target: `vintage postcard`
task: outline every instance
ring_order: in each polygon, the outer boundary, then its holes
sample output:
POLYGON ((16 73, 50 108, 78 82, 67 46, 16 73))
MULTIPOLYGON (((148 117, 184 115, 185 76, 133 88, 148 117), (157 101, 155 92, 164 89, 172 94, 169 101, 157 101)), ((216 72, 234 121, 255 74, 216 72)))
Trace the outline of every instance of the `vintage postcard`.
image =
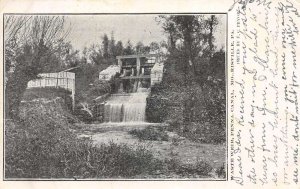
POLYGON ((189 187, 224 188, 240 187, 253 188, 299 188, 299 101, 300 67, 297 60, 299 47, 300 3, 294 0, 229 0, 225 2, 211 1, 118 1, 69 1, 61 2, 17 1, 1 3, 3 62, 2 119, 1 140, 1 188, 82 187, 138 188, 142 187, 183 188, 189 187))

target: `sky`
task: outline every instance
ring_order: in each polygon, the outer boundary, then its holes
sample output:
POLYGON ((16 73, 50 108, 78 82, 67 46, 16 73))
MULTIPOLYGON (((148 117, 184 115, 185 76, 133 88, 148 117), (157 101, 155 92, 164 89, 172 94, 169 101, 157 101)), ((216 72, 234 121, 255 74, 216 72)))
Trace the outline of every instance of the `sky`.
MULTIPOLYGON (((121 40, 125 46, 128 40, 134 45, 140 41, 145 45, 148 45, 152 42, 160 42, 164 40, 167 41, 167 35, 163 31, 162 27, 155 20, 156 15, 73 15, 67 16, 67 20, 71 25, 71 31, 67 38, 72 44, 75 49, 81 50, 85 47, 87 47, 94 43, 101 43, 102 39, 100 38, 106 33, 110 38, 112 30, 114 33, 114 39, 117 41, 121 40)), ((220 23, 216 29, 216 31, 214 34, 216 41, 217 48, 225 47, 226 35, 226 15, 218 15, 220 23)))

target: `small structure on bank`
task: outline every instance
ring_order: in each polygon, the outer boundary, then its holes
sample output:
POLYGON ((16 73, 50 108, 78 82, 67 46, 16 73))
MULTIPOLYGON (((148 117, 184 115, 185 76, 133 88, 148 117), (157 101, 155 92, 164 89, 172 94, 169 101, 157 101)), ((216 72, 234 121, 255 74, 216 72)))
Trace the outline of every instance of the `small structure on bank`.
POLYGON ((99 74, 99 80, 104 80, 108 81, 115 77, 117 74, 118 73, 120 72, 120 67, 117 65, 112 65, 110 66, 104 70, 102 70, 99 74))
POLYGON ((164 65, 164 64, 160 62, 156 62, 158 63, 154 64, 153 68, 151 70, 151 86, 153 86, 153 85, 161 82, 163 77, 164 65))
POLYGON ((163 63, 159 61, 158 55, 154 54, 139 54, 137 55, 130 55, 118 56, 116 57, 118 61, 118 65, 112 65, 107 68, 99 73, 99 79, 108 81, 114 78, 117 74, 119 76, 116 78, 120 80, 118 88, 119 88, 118 93, 125 93, 123 92, 130 93, 137 92, 138 89, 147 89, 157 83, 161 82, 163 77, 163 71, 164 67, 163 63))

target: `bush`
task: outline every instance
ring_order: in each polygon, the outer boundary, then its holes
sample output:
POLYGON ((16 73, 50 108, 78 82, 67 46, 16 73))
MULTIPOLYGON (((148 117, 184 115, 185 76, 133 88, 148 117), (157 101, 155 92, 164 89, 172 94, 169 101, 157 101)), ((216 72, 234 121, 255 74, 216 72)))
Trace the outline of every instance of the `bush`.
POLYGON ((154 85, 151 89, 151 93, 147 100, 146 113, 147 121, 156 123, 163 122, 169 119, 182 119, 183 115, 182 113, 183 95, 182 88, 179 86, 175 86, 173 82, 173 84, 165 81, 161 83, 156 85, 154 85))
POLYGON ((112 143, 108 145, 103 144, 99 146, 94 146, 88 145, 75 151, 68 152, 68 157, 71 158, 76 157, 80 159, 73 161, 75 164, 69 165, 68 172, 70 176, 75 172, 79 173, 78 177, 99 178, 106 178, 123 177, 128 178, 143 174, 151 174, 161 166, 161 162, 155 159, 151 153, 142 146, 138 146, 137 149, 133 149, 125 145, 119 145, 112 143), (81 152, 82 157, 75 155, 79 152, 77 151, 81 152), (83 162, 79 165, 78 162, 83 162))
POLYGON ((196 165, 194 166, 196 170, 194 171, 199 175, 207 176, 212 172, 213 168, 212 167, 208 162, 204 161, 197 161, 196 165))
POLYGON ((216 124, 207 123, 203 123, 191 122, 193 123, 185 124, 183 125, 181 130, 177 130, 178 134, 183 136, 193 141, 205 143, 211 143, 218 144, 226 142, 226 133, 225 126, 221 126, 216 124))
POLYGON ((63 106, 63 101, 60 97, 56 99, 51 101, 41 100, 32 102, 22 103, 20 114, 21 120, 17 122, 6 122, 5 139, 6 148, 5 155, 6 164, 5 169, 5 177, 29 178, 59 177, 63 175, 62 171, 60 168, 64 152, 66 148, 72 148, 72 143, 76 137, 69 129, 70 121, 74 123, 74 119, 63 106))
POLYGON ((135 136, 141 140, 146 140, 163 141, 168 141, 168 136, 164 129, 165 128, 159 127, 148 127, 146 128, 141 130, 137 129, 130 130, 128 133, 135 136))
POLYGON ((86 101, 88 89, 90 88, 90 84, 97 80, 99 76, 99 72, 100 72, 108 67, 111 64, 104 64, 102 61, 101 64, 98 65, 94 64, 82 64, 76 73, 76 84, 75 82, 76 88, 75 86, 76 93, 75 91, 76 97, 76 101, 79 102, 86 101))
POLYGON ((176 159, 171 159, 167 161, 167 163, 169 172, 174 172, 179 175, 185 177, 190 177, 191 175, 198 176, 207 177, 211 174, 213 169, 212 167, 208 162, 204 161, 197 161, 196 164, 184 164, 176 159))
POLYGON ((155 123, 159 123, 163 122, 166 118, 167 114, 167 111, 165 111, 167 106, 165 100, 157 96, 152 95, 151 97, 147 98, 146 111, 146 117, 148 122, 155 123))
POLYGON ((63 156, 65 149, 72 148, 71 141, 73 137, 69 131, 57 124, 51 121, 46 123, 43 125, 39 124, 35 121, 31 122, 24 121, 18 123, 13 127, 10 126, 13 124, 7 124, 5 141, 6 145, 5 158, 5 178, 53 178, 64 177, 62 166, 64 160, 63 156))
POLYGON ((87 92, 87 96, 91 99, 94 99, 95 98, 111 92, 111 83, 108 81, 98 80, 98 79, 94 81, 94 82, 88 90, 87 92))
POLYGON ((217 167, 216 173, 219 178, 225 178, 226 177, 225 164, 223 164, 223 165, 218 168, 217 167))
POLYGON ((93 123, 91 122, 95 121, 95 117, 92 117, 87 111, 83 110, 83 106, 81 104, 77 104, 75 107, 73 114, 74 115, 81 121, 85 123, 93 123))

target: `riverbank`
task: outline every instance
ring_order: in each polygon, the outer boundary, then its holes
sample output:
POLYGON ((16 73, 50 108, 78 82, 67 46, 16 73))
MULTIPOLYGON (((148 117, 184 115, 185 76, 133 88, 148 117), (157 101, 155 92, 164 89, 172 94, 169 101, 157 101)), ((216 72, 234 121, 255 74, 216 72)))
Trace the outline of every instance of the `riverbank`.
MULTIPOLYGON (((125 123, 104 123, 102 124, 76 124, 76 132, 80 138, 88 138, 93 141, 93 145, 98 146, 104 144, 114 143, 120 145, 124 144, 129 147, 135 149, 142 146, 151 152, 155 158, 164 161, 176 161, 179 165, 195 167, 200 162, 206 162, 213 170, 205 177, 200 177, 196 175, 185 175, 187 177, 221 179, 223 178, 215 173, 224 167, 226 159, 225 157, 226 151, 226 145, 220 144, 205 144, 191 141, 184 137, 180 136, 173 132, 168 131, 168 124, 150 123, 131 124, 125 123), (131 131, 135 130, 142 131, 149 128, 154 129, 157 129, 168 136, 163 140, 159 139, 145 140, 133 135, 131 131)), ((176 175, 172 174, 172 178, 185 178, 184 176, 176 175)), ((159 175, 163 178, 169 176, 165 175, 159 175)))

